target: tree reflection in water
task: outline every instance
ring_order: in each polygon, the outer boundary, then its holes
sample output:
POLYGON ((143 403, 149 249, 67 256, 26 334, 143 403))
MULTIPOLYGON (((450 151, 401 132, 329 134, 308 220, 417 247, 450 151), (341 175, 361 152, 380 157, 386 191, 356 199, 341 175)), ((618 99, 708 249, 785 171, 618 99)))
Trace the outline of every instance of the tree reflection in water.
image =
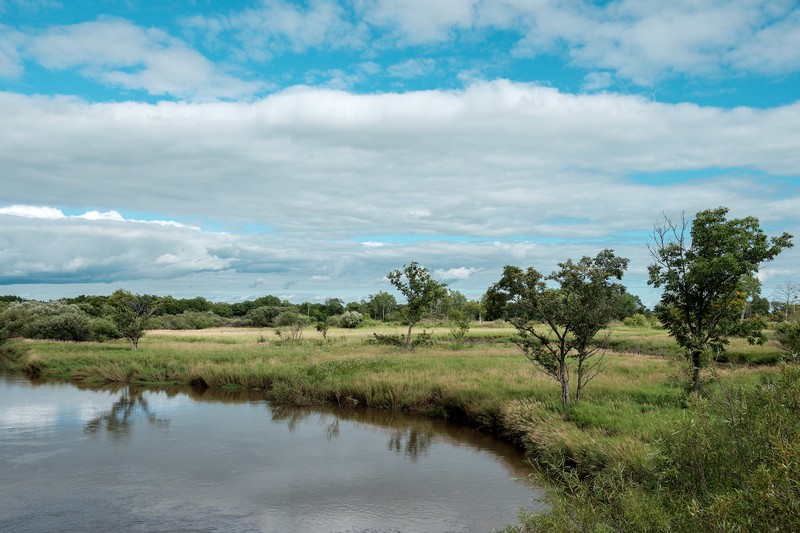
POLYGON ((294 432, 298 424, 307 419, 313 414, 318 415, 320 423, 325 425, 326 436, 329 441, 339 436, 340 432, 339 417, 335 415, 331 415, 312 410, 304 409, 296 407, 281 405, 269 405, 273 421, 286 421, 289 432, 294 432), (333 418, 332 422, 328 423, 328 419, 333 418))
POLYGON ((88 434, 97 434, 104 429, 114 438, 121 439, 129 436, 134 421, 139 415, 143 415, 150 424, 162 427, 170 426, 168 420, 159 418, 151 412, 147 401, 144 396, 145 391, 128 386, 121 389, 120 395, 112 405, 110 410, 84 424, 84 432, 88 434))
POLYGON ((433 433, 425 431, 421 431, 413 428, 407 429, 397 429, 391 436, 388 443, 387 448, 394 451, 399 454, 401 453, 410 458, 413 462, 417 461, 419 457, 427 455, 434 439, 433 433))

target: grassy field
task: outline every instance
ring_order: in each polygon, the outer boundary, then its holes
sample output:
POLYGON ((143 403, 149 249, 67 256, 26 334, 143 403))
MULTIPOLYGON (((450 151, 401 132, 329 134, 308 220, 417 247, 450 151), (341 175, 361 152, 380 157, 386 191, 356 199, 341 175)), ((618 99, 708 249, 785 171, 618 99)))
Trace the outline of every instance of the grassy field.
MULTIPOLYGON (((481 427, 523 447, 547 478, 560 480, 566 470, 579 479, 589 479, 599 472, 611 469, 646 476, 651 464, 653 443, 670 427, 686 418, 686 377, 675 346, 663 330, 628 328, 618 324, 610 329, 610 345, 617 350, 605 353, 605 370, 588 385, 567 421, 560 411, 559 385, 537 372, 509 340, 514 330, 506 326, 473 326, 463 347, 454 344, 446 328, 428 328, 433 343, 410 350, 375 344, 373 333, 391 335, 403 333, 400 327, 330 330, 327 342, 318 332, 307 330, 299 342, 282 341, 271 329, 215 329, 191 331, 149 331, 135 353, 124 340, 104 343, 73 343, 13 340, 7 362, 10 367, 41 378, 90 383, 184 384, 221 389, 238 388, 262 390, 270 400, 297 405, 330 403, 346 406, 365 406, 420 412, 481 427)), ((719 365, 714 375, 722 383, 754 386, 766 376, 778 374, 777 366, 719 365)), ((754 347, 734 341, 730 360, 771 361, 781 355, 775 346, 754 347)))

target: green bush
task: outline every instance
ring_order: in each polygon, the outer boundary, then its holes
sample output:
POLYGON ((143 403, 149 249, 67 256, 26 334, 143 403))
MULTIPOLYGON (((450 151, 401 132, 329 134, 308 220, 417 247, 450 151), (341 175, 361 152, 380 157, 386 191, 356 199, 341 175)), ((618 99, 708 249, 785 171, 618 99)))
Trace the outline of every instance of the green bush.
POLYGON ((362 314, 356 311, 346 311, 339 316, 339 326, 343 328, 347 328, 352 329, 359 327, 363 324, 364 318, 362 314))
POLYGON ((0 313, 0 324, 7 337, 19 336, 34 339, 47 339, 67 341, 86 341, 91 340, 90 317, 77 306, 55 302, 46 303, 38 302, 22 302, 11 304, 0 313))
POLYGON ((639 313, 629 316, 623 319, 623 324, 628 327, 641 328, 647 328, 651 327, 651 323, 645 315, 639 313))
POLYGON ((122 338, 122 336, 118 329, 113 321, 107 318, 96 318, 91 320, 90 325, 91 338, 96 341, 101 342, 109 340, 122 338))
POLYGON ((775 336, 779 345, 787 354, 787 358, 793 361, 797 361, 800 356, 800 320, 796 320, 780 323, 775 329, 775 336))
POLYGON ((588 478, 568 470, 564 477, 566 491, 552 493, 550 511, 539 514, 523 514, 520 518, 521 526, 509 526, 505 531, 760 531, 785 532, 796 531, 800 518, 800 367, 785 366, 778 377, 766 380, 756 388, 720 386, 719 391, 708 398, 693 396, 690 400, 684 418, 667 429, 655 446, 656 452, 646 468, 631 469, 621 464, 612 464, 588 478))

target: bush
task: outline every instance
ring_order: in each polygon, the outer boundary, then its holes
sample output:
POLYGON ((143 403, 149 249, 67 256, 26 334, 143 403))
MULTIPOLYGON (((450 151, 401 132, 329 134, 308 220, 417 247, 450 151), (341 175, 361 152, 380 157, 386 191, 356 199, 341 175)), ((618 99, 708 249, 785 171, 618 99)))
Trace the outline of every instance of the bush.
POLYGON ((91 320, 90 325, 91 338, 98 342, 103 342, 109 340, 122 338, 122 336, 113 321, 107 318, 96 318, 91 320))
POLYGON ((638 313, 631 316, 627 317, 623 319, 623 324, 628 327, 639 328, 646 328, 651 327, 651 323, 645 315, 638 313))
POLYGON ((348 328, 353 329, 358 327, 362 325, 364 318, 362 314, 356 311, 346 311, 339 316, 339 326, 343 328, 348 328))
POLYGON ((780 348, 787 352, 789 360, 797 361, 800 356, 800 320, 791 321, 780 323, 775 329, 775 336, 780 348))
POLYGON ((285 311, 278 315, 275 320, 276 328, 276 333, 282 340, 293 341, 301 340, 303 328, 310 324, 310 319, 305 315, 301 315, 292 311, 285 311))
POLYGON ((269 327, 277 324, 274 323, 281 312, 280 308, 271 306, 261 306, 250 310, 245 316, 243 320, 243 325, 251 327, 269 327))
POLYGON ((202 312, 189 310, 177 315, 164 315, 151 318, 148 326, 154 329, 187 330, 203 329, 222 326, 226 321, 210 311, 202 312))
POLYGON ((87 341, 91 339, 90 322, 89 316, 77 306, 55 302, 48 303, 36 302, 23 302, 11 304, 0 313, 0 323, 7 337, 20 336, 33 339, 47 339, 67 341, 87 341))
MULTIPOLYGON (((709 398, 692 396, 685 417, 666 430, 655 446, 656 454, 646 468, 632 469, 628 465, 611 464, 589 477, 580 477, 580 472, 566 470, 564 481, 566 491, 553 495, 553 505, 547 513, 520 516, 524 531, 758 531, 785 532, 796 531, 800 518, 800 368, 795 366, 785 366, 778 377, 768 379, 756 388, 721 388, 718 393, 709 398)), ((532 432, 542 424, 532 424, 532 432)))

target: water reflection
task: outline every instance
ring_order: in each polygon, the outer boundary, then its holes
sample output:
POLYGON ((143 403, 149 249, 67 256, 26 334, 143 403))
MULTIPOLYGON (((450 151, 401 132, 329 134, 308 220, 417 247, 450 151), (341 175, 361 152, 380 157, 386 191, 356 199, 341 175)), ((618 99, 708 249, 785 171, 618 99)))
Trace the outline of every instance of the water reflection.
POLYGON ((133 388, 129 386, 120 387, 120 393, 118 397, 112 404, 111 408, 99 416, 90 420, 84 424, 84 433, 89 434, 96 434, 105 429, 113 438, 122 439, 129 436, 133 424, 136 419, 142 417, 146 419, 149 424, 159 427, 169 427, 170 421, 157 416, 151 411, 147 400, 144 396, 146 390, 133 388))
POLYGON ((398 454, 402 454, 409 458, 414 462, 418 460, 420 456, 426 456, 434 439, 433 434, 412 428, 404 430, 398 430, 393 433, 388 442, 388 449, 393 451, 398 454))
POLYGON ((0 376, 0 531, 192 531, 213 532, 400 531, 405 533, 489 531, 513 520, 521 507, 535 506, 536 489, 513 480, 527 477, 523 459, 516 449, 477 431, 431 419, 360 408, 307 409, 268 405, 262 392, 213 391, 183 388, 83 387, 37 384, 35 390, 28 381, 10 381, 0 376))

